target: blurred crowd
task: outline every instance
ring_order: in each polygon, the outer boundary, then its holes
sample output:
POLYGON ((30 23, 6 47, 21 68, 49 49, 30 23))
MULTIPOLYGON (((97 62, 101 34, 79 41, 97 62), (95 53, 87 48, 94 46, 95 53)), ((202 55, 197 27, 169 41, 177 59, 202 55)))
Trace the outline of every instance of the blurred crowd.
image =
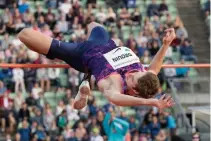
MULTIPOLYGON (((72 106, 73 98, 71 89, 66 89, 64 97, 59 102, 54 111, 48 103, 46 103, 41 93, 38 99, 34 97, 33 93, 25 99, 20 91, 12 100, 5 92, 3 96, 0 100, 0 108, 1 110, 0 115, 1 119, 0 122, 1 132, 6 134, 7 141, 11 141, 14 135, 14 141, 30 141, 28 140, 37 141, 102 141, 107 139, 110 141, 150 141, 154 140, 159 141, 169 141, 171 136, 176 134, 176 120, 168 111, 164 111, 156 108, 151 108, 149 111, 147 107, 136 108, 136 113, 130 116, 121 108, 108 103, 100 107, 96 105, 96 101, 94 97, 89 97, 88 106, 80 111, 74 110, 72 106)), ((1 81, 1 86, 3 85, 1 81)))
MULTIPOLYGON (((201 7, 203 13, 204 19, 205 17, 205 22, 207 25, 209 29, 208 33, 209 32, 210 34, 210 0, 205 0, 207 1, 203 1, 201 7)), ((210 42, 211 40, 209 35, 209 37, 209 44, 210 42)))
MULTIPOLYGON (((90 98, 88 106, 81 111, 77 111, 72 108, 72 102, 77 90, 79 83, 82 78, 82 74, 72 69, 55 69, 51 68, 47 69, 43 68, 37 69, 24 69, 18 68, 12 69, 8 68, 6 69, 0 68, 0 109, 2 110, 0 118, 1 132, 5 133, 8 141, 14 135, 15 141, 40 140, 53 140, 84 141, 88 140, 95 141, 104 140, 109 133, 109 137, 115 136, 116 130, 112 127, 103 127, 103 122, 104 118, 108 112, 112 115, 109 122, 114 121, 115 117, 126 122, 128 130, 125 134, 126 140, 141 141, 149 140, 165 141, 170 140, 168 136, 176 134, 176 126, 175 119, 166 111, 162 111, 154 108, 149 111, 145 110, 135 109, 138 114, 129 118, 124 112, 114 108, 112 104, 107 104, 102 107, 98 107, 94 98, 90 98), (53 87, 57 91, 62 91, 66 93, 63 99, 59 101, 55 111, 46 101, 44 97, 45 92, 52 91, 53 87), (16 96, 12 99, 7 95, 11 92, 15 92, 16 96), (66 88, 62 83, 64 79, 67 79, 66 88), (110 128, 115 131, 110 132, 106 131, 110 128), (23 93, 30 93, 24 98, 23 93), (61 78, 61 74, 65 74, 66 77, 61 78), (113 115, 113 110, 115 110, 116 116, 113 115)), ((0 63, 18 63, 26 64, 30 63, 39 64, 49 64, 54 62, 26 48, 17 37, 17 33, 23 29, 28 27, 41 32, 46 35, 59 40, 70 42, 83 42, 87 37, 87 24, 93 21, 103 24, 116 44, 120 46, 126 46, 133 50, 140 58, 140 61, 144 64, 148 64, 158 51, 162 44, 162 38, 165 33, 165 29, 172 27, 176 29, 176 33, 177 37, 169 48, 166 55, 165 64, 182 63, 186 61, 197 62, 197 58, 193 52, 193 47, 183 23, 179 16, 173 16, 168 10, 168 6, 164 0, 159 4, 154 0, 147 6, 145 13, 141 12, 135 0, 122 0, 123 6, 116 9, 111 5, 97 6, 97 0, 87 0, 84 6, 82 0, 46 0, 42 1, 36 0, 32 1, 22 0, 6 0, 5 5, 1 3, 0 26, 0 63), (174 54, 178 54, 176 58, 174 54)), ((159 75, 161 82, 165 81, 165 77, 186 77, 188 73, 189 69, 185 68, 175 69, 175 68, 163 70, 159 75)))

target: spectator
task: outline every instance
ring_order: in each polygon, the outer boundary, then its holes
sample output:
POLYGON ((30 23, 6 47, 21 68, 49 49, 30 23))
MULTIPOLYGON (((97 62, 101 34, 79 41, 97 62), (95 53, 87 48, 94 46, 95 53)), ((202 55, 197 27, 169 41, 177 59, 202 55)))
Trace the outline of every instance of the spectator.
POLYGON ((9 107, 9 103, 14 101, 10 98, 9 99, 8 92, 5 92, 3 96, 0 97, 0 107, 4 109, 10 108, 9 107))
POLYGON ((140 46, 141 47, 147 44, 148 40, 147 36, 146 36, 145 32, 142 32, 142 30, 139 34, 139 35, 136 39, 136 41, 139 47, 140 46))
POLYGON ((57 127, 55 120, 52 125, 52 126, 48 131, 49 134, 52 139, 55 139, 58 134, 59 136, 59 131, 57 127))
POLYGON ((55 118, 53 114, 51 109, 47 109, 44 113, 43 118, 43 124, 45 128, 47 131, 51 129, 53 126, 53 124, 55 120, 55 118))
POLYGON ((59 129, 59 132, 62 133, 62 132, 67 124, 68 124, 68 121, 67 114, 66 110, 63 110, 59 116, 57 118, 57 125, 59 129))
POLYGON ((104 9, 101 7, 99 7, 99 11, 96 15, 96 18, 99 23, 103 24, 104 23, 106 19, 106 15, 104 9))
POLYGON ((92 7, 96 7, 96 4, 97 0, 87 0, 87 5, 91 5, 92 7))
POLYGON ((7 89, 4 85, 4 82, 2 81, 0 81, 0 97, 2 94, 3 96, 5 92, 6 94, 7 89))
POLYGON ((23 98, 23 94, 20 92, 18 92, 14 99, 14 105, 16 109, 16 111, 19 111, 22 106, 23 102, 24 104, 25 99, 23 98))
POLYGON ((48 8, 48 11, 45 15, 45 20, 48 25, 49 25, 50 29, 54 29, 53 28, 56 23, 55 15, 52 11, 52 8, 48 8))
POLYGON ((175 24, 176 32, 176 34, 177 38, 181 39, 182 38, 188 38, 188 34, 186 28, 185 28, 183 23, 179 17, 178 15, 176 18, 175 24))
POLYGON ((16 33, 15 28, 15 24, 12 17, 10 17, 8 22, 6 24, 6 29, 9 34, 13 34, 16 33))
POLYGON ((135 40, 133 34, 130 34, 129 39, 127 41, 127 47, 131 48, 130 47, 133 42, 135 42, 135 40))
POLYGON ((36 78, 36 70, 31 68, 25 68, 24 71, 24 78, 26 86, 26 88, 27 92, 31 92, 33 87, 34 82, 35 84, 35 79, 33 78, 36 78))
POLYGON ((168 140, 166 133, 164 130, 160 130, 160 132, 158 134, 155 138, 156 141, 164 141, 168 140))
POLYGON ((29 8, 29 6, 26 2, 26 0, 22 0, 22 2, 19 6, 19 12, 22 14, 26 12, 29 8))
POLYGON ((139 128, 139 133, 142 134, 146 135, 149 131, 149 129, 146 123, 144 122, 142 122, 141 126, 139 128))
POLYGON ((11 136, 12 135, 8 134, 6 136, 6 141, 12 141, 11 136))
POLYGON ((210 0, 207 0, 204 4, 204 11, 207 12, 205 11, 210 11, 210 0))
POLYGON ((10 19, 12 16, 12 15, 9 10, 9 8, 5 8, 3 14, 2 12, 2 17, 4 24, 8 23, 10 19))
POLYGON ((67 14, 68 13, 70 8, 72 8, 72 6, 68 0, 64 0, 64 2, 60 4, 59 8, 58 8, 62 13, 67 14))
MULTIPOLYGON (((41 69, 37 69, 37 75, 36 73, 37 78, 40 82, 40 85, 44 93, 44 91, 49 91, 50 89, 50 81, 48 76, 47 69, 45 68, 39 68, 41 69)), ((48 62, 46 59, 42 58, 41 61, 42 64, 47 64, 48 62)))
POLYGON ((99 128, 96 127, 92 129, 92 133, 90 141, 103 141, 103 137, 101 135, 100 137, 99 130, 100 132, 99 128))
POLYGON ((193 48, 191 44, 191 41, 187 39, 184 41, 184 44, 180 46, 180 52, 183 60, 184 59, 186 61, 194 61, 195 64, 197 61, 197 59, 195 55, 193 55, 193 48))
MULTIPOLYGON (((12 71, 13 75, 13 79, 15 83, 15 92, 17 93, 19 91, 19 87, 21 87, 21 91, 23 92, 27 91, 25 89, 24 77, 24 73, 23 69, 19 68, 14 68, 12 71)), ((16 63, 16 58, 12 58, 12 63, 16 63)))
POLYGON ((105 132, 103 127, 104 113, 103 112, 99 110, 97 114, 97 124, 100 128, 100 133, 105 139, 105 132))
POLYGON ((153 116, 152 123, 149 124, 149 128, 151 132, 151 135, 154 140, 155 136, 157 136, 158 132, 159 134, 160 128, 160 123, 158 121, 157 116, 153 116))
MULTIPOLYGON (((58 106, 56 107, 56 115, 60 115, 64 109, 65 110, 66 107, 63 101, 62 100, 59 101, 58 106)), ((65 112, 66 112, 66 111, 65 112)))
POLYGON ((71 7, 66 15, 66 18, 65 18, 67 22, 72 23, 73 23, 74 17, 75 16, 73 12, 73 9, 71 7))
POLYGON ((23 103, 22 107, 19 111, 18 116, 20 121, 27 120, 29 120, 30 117, 30 113, 26 103, 23 103))
POLYGON ((159 7, 156 3, 156 0, 152 0, 151 4, 148 5, 147 10, 147 16, 150 17, 155 15, 159 15, 158 9, 159 11, 159 7))
POLYGON ((134 135, 136 131, 136 127, 135 118, 132 116, 131 115, 129 122, 129 128, 131 136, 135 136, 134 135))
POLYGON ((149 64, 151 61, 151 57, 149 56, 149 52, 150 51, 146 50, 144 52, 143 58, 142 56, 140 60, 141 62, 141 63, 145 64, 149 64))
POLYGON ((54 36, 53 35, 52 31, 50 30, 48 25, 46 23, 43 28, 42 33, 50 37, 54 36))
POLYGON ((60 19, 57 23, 57 24, 59 31, 61 31, 63 33, 67 33, 68 31, 68 23, 69 22, 65 21, 65 16, 62 15, 60 19))
POLYGON ((129 128, 129 126, 128 122, 125 121, 121 119, 117 118, 115 118, 114 113, 110 114, 112 113, 107 113, 105 117, 103 122, 103 126, 107 136, 108 136, 108 141, 120 140, 124 140, 125 135, 126 135, 129 128))
POLYGON ((133 25, 140 25, 142 21, 142 15, 139 10, 139 8, 135 8, 135 9, 131 16, 131 19, 133 23, 133 25))
POLYGON ((89 103, 89 108, 90 116, 96 116, 98 108, 96 104, 96 100, 94 99, 91 103, 90 105, 89 103))
POLYGON ((69 75, 69 80, 73 95, 76 95, 76 91, 77 93, 76 88, 79 84, 79 77, 78 79, 79 72, 73 69, 69 69, 69 73, 68 71, 69 75))
POLYGON ((37 5, 37 8, 35 13, 34 14, 35 19, 36 19, 37 21, 40 16, 45 16, 45 14, 42 10, 42 7, 39 5, 37 5))
POLYGON ((34 136, 32 135, 36 134, 37 128, 38 130, 38 125, 37 120, 36 122, 35 120, 31 122, 30 129, 30 136, 34 136))
POLYGON ((107 21, 111 23, 116 21, 116 15, 111 7, 108 8, 107 21))
POLYGON ((153 56, 154 57, 159 50, 160 47, 159 46, 158 41, 154 40, 152 43, 152 48, 149 49, 151 56, 153 56))
POLYGON ((66 141, 67 140, 71 140, 75 139, 74 135, 75 137, 74 132, 68 124, 63 132, 63 135, 66 141))
POLYGON ((16 113, 15 108, 13 102, 9 102, 9 103, 8 107, 4 109, 4 113, 3 113, 4 115, 1 121, 3 131, 5 131, 10 134, 13 134, 15 130, 15 128, 17 124, 17 111, 16 113))
POLYGON ((200 141, 201 139, 200 138, 200 134, 197 132, 196 132, 192 134, 192 141, 200 141))
POLYGON ((1 49, 5 51, 6 51, 6 50, 11 42, 12 40, 8 33, 5 33, 2 41, 1 42, 1 49))
POLYGON ((84 126, 83 122, 79 122, 77 127, 75 131, 76 136, 78 140, 83 140, 85 137, 87 133, 87 132, 84 126))
POLYGON ((97 127, 97 120, 95 116, 90 116, 91 120, 87 127, 87 129, 88 133, 92 133, 90 132, 94 129, 93 128, 97 127))
POLYGON ((66 95, 62 98, 62 102, 63 101, 65 105, 70 104, 71 106, 70 101, 72 96, 72 92, 71 89, 68 88, 66 91, 66 95))
POLYGON ((31 27, 34 22, 34 17, 32 13, 31 13, 29 9, 23 14, 23 19, 22 19, 26 26, 27 27, 31 27))
POLYGON ((121 110, 120 115, 121 116, 117 117, 127 122, 129 121, 125 112, 126 111, 122 111, 121 110))
POLYGON ((39 28, 43 28, 46 24, 44 20, 44 16, 39 16, 38 18, 38 22, 37 23, 39 28))
POLYGON ((25 100, 27 105, 29 106, 33 106, 37 105, 37 102, 34 98, 32 93, 30 93, 30 95, 25 99, 27 100, 25 100))
POLYGON ((158 10, 161 15, 162 15, 168 12, 168 7, 166 3, 166 0, 162 0, 162 2, 159 6, 159 9, 158 10))
POLYGON ((17 134, 16 132, 14 141, 21 141, 21 136, 18 132, 17 134))
POLYGON ((53 86, 58 86, 58 79, 60 75, 60 69, 58 68, 49 68, 48 71, 48 76, 50 80, 50 82, 51 82, 55 85, 53 86))
POLYGON ((46 136, 46 135, 42 126, 40 125, 38 125, 38 128, 36 132, 36 136, 37 140, 41 140, 41 141, 45 140, 46 136))
POLYGON ((37 125, 43 125, 43 117, 40 109, 36 108, 35 111, 35 116, 31 118, 31 121, 35 121, 39 124, 37 125))
POLYGON ((114 33, 112 39, 115 43, 118 47, 121 43, 121 41, 116 33, 114 33))
POLYGON ((158 30, 160 26, 161 22, 160 24, 159 17, 156 15, 154 15, 153 18, 152 23, 156 31, 157 30, 158 30))
POLYGON ((74 33, 78 38, 84 35, 85 34, 85 30, 83 29, 81 24, 78 24, 77 30, 76 28, 74 31, 74 33))
POLYGON ((136 6, 136 0, 124 0, 125 2, 125 6, 126 4, 127 8, 135 8, 136 6))
POLYGON ((175 135, 176 133, 176 122, 175 118, 171 115, 169 114, 171 113, 165 112, 164 114, 167 119, 167 128, 171 130, 170 131, 171 135, 175 135))
POLYGON ((121 22, 122 20, 124 24, 129 24, 130 23, 130 19, 131 15, 130 14, 125 7, 123 8, 122 8, 120 13, 119 16, 121 22))
POLYGON ((167 127, 167 118, 166 118, 162 109, 159 109, 159 118, 158 116, 160 124, 162 129, 163 129, 167 127))
POLYGON ((0 21, 0 35, 3 35, 5 33, 6 29, 6 27, 2 18, 1 16, 0 21))
POLYGON ((22 123, 22 127, 18 130, 18 134, 19 133, 21 137, 21 141, 29 141, 30 139, 30 130, 28 126, 27 120, 23 120, 22 123))
POLYGON ((43 88, 40 88, 38 83, 36 82, 34 85, 33 89, 32 87, 32 91, 33 99, 37 101, 38 101, 39 97, 39 93, 44 91, 41 89, 43 88))

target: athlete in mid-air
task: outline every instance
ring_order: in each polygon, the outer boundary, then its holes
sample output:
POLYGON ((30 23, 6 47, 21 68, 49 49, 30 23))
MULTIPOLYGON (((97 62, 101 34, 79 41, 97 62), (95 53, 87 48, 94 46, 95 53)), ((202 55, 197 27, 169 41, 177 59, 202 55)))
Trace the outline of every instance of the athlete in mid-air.
MULTIPOLYGON (((138 106, 142 105, 155 106, 159 108, 167 108, 174 105, 173 99, 169 96, 162 95, 158 100, 155 96, 160 86, 158 77, 157 76, 161 68, 164 56, 170 44, 176 36, 173 28, 165 30, 165 35, 163 38, 163 45, 153 59, 147 70, 145 70, 139 59, 132 50, 126 47, 116 45, 113 40, 110 39, 108 33, 101 24, 93 22, 88 25, 87 41, 80 43, 69 43, 56 40, 30 28, 23 29, 18 35, 19 39, 30 49, 41 54, 46 55, 47 58, 52 59, 59 59, 64 61, 73 68, 81 72, 86 73, 89 71, 95 77, 99 89, 109 101, 116 105, 123 106, 138 106)), ((79 88, 79 91, 76 97, 73 105, 75 109, 80 109, 86 106, 88 96, 90 93, 90 89, 88 81, 83 81, 79 88)))

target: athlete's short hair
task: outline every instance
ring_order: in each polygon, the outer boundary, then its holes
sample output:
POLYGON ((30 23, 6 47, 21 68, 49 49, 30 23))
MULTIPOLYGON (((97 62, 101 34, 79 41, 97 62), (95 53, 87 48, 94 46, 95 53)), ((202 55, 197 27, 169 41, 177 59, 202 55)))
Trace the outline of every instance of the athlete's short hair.
POLYGON ((154 74, 150 72, 147 72, 146 74, 139 78, 137 83, 135 87, 135 89, 138 93, 138 97, 147 98, 151 98, 158 92, 160 85, 159 79, 158 79, 157 75, 154 74))

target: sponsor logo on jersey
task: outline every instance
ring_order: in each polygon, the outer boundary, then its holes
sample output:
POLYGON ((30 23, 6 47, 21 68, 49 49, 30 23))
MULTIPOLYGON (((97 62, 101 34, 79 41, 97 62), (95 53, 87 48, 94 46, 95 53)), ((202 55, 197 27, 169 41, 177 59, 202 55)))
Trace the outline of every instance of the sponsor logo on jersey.
POLYGON ((130 53, 127 53, 123 54, 114 58, 111 59, 115 62, 116 62, 125 58, 132 56, 132 54, 130 53))

